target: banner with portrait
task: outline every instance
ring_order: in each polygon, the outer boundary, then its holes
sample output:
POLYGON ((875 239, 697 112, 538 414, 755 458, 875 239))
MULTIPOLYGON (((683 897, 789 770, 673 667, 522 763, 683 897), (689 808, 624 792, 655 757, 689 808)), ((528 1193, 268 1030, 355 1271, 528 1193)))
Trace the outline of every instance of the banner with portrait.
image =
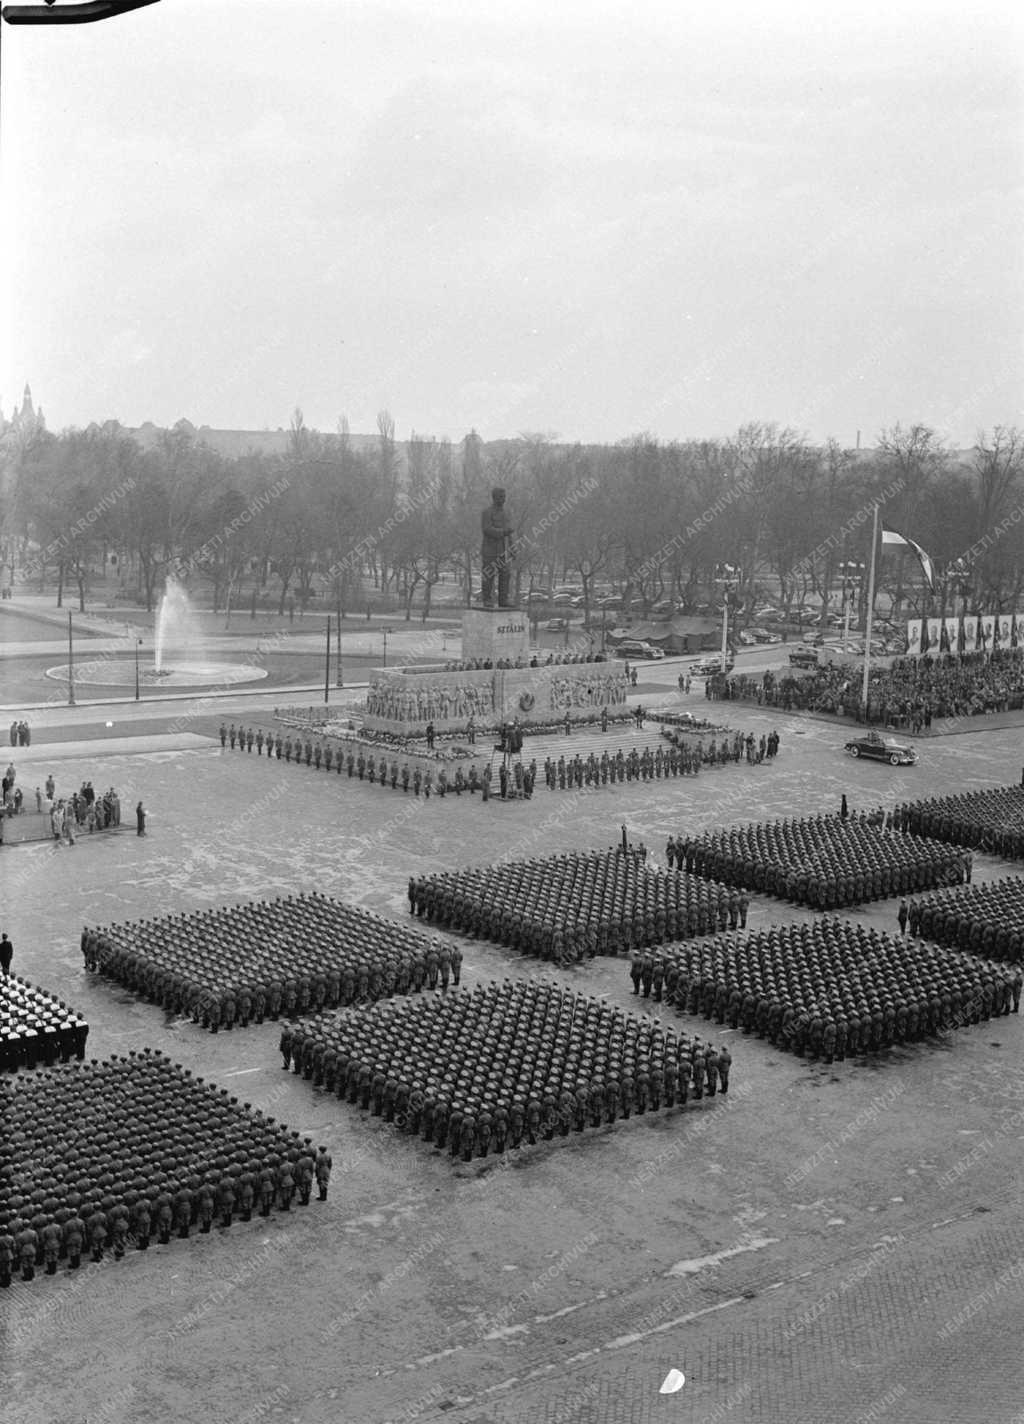
POLYGON ((1008 649, 1012 647, 1013 639, 1012 640, 1013 615, 1008 613, 997 614, 998 644, 1000 649, 1008 649))
POLYGON ((963 619, 963 649, 965 653, 973 653, 977 651, 978 639, 978 615, 966 615, 963 619))
POLYGON ((923 650, 922 645, 922 637, 924 628, 922 619, 907 620, 907 656, 914 657, 920 656, 923 650))
POLYGON ((960 650, 960 620, 958 616, 951 616, 943 619, 943 632, 944 636, 943 651, 956 655, 960 650))
POLYGON ((995 629, 995 615, 987 614, 980 617, 980 645, 982 650, 988 653, 993 652, 995 629))
POLYGON ((926 620, 927 636, 927 651, 930 655, 935 656, 939 655, 942 638, 942 620, 937 617, 931 617, 926 620))

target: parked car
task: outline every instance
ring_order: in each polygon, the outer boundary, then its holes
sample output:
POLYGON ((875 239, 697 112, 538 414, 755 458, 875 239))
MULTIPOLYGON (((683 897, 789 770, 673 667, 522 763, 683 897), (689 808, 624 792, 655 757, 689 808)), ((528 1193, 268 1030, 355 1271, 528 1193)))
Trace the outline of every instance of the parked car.
POLYGON ((791 666, 802 668, 817 668, 819 664, 818 650, 814 647, 806 644, 799 644, 789 652, 789 662, 791 666))
MULTIPOLYGON (((701 659, 689 668, 691 675, 699 677, 708 677, 716 675, 722 671, 722 660, 721 653, 701 659)), ((733 671, 735 663, 734 656, 730 653, 726 659, 725 672, 733 671)))
POLYGON ((559 632, 565 631, 569 626, 569 619, 556 617, 547 620, 540 626, 544 631, 559 632))
POLYGON ((751 637, 756 644, 776 644, 781 643, 781 635, 762 628, 754 628, 749 631, 751 637))
POLYGON ((656 660, 665 658, 663 650, 643 640, 625 640, 615 650, 615 656, 626 659, 647 660, 656 660))
POLYGON ((856 760, 862 757, 888 762, 892 766, 916 765, 919 758, 915 749, 894 739, 884 737, 876 731, 871 731, 864 736, 845 743, 845 751, 856 760))
POLYGON ((557 606, 571 606, 576 595, 566 592, 556 592, 550 601, 557 606))
POLYGON ((737 635, 739 642, 745 646, 756 646, 759 640, 753 633, 743 628, 737 635))
POLYGON ((616 596, 607 596, 598 599, 596 605, 597 609, 619 610, 622 606, 622 599, 616 596))

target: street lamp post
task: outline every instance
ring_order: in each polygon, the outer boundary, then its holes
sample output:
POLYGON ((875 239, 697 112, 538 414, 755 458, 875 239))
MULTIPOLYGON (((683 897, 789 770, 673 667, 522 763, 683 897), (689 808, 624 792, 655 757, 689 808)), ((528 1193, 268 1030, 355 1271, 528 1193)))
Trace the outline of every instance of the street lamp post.
POLYGON ((337 665, 336 684, 337 688, 343 688, 342 638, 341 637, 341 622, 344 615, 339 613, 338 617, 337 636, 337 665))
POLYGON ((140 702, 140 674, 139 653, 143 640, 138 637, 135 642, 135 701, 140 702))
POLYGON ((383 667, 386 668, 387 664, 387 641, 390 629, 386 627, 382 628, 383 638, 383 667))

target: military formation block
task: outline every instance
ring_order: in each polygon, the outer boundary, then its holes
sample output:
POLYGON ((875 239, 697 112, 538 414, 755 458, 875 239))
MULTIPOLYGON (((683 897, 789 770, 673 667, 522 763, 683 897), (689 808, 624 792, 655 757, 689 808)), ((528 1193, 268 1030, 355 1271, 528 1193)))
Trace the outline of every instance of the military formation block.
POLYGON ((200 1234, 273 1210, 290 1211, 293 1200, 308 1204, 314 1182, 324 1200, 331 1169, 330 1156, 279 1123, 200 1080, 164 1056, 147 1050, 141 1053, 36 1073, 5 1085, 5 1134, 0 1146, 0 1287, 9 1287, 15 1268, 29 1282, 40 1265, 52 1276, 62 1259, 74 1271, 85 1251, 98 1263, 108 1251, 119 1260, 129 1246, 145 1251, 153 1239, 164 1245, 197 1229, 200 1234))
MULTIPOLYGON (((830 1062, 931 1036, 1008 1013, 1020 998, 1012 975, 995 963, 922 941, 897 940, 877 930, 833 917, 803 924, 777 927, 744 936, 725 936, 693 945, 673 946, 663 953, 656 996, 685 1013, 698 1014, 765 1039, 782 1049, 830 1062)), ((631 977, 649 989, 634 963, 631 977)))
POLYGON ((644 1114, 728 1091, 731 1060, 729 1051, 555 984, 506 980, 427 999, 382 1003, 360 1011, 345 1010, 287 1027, 281 1045, 284 1062, 329 1092, 393 1123, 400 1131, 467 1161, 644 1114))
POLYGON ((312 893, 82 931, 81 948, 87 969, 105 974, 170 1011, 189 1016, 214 1032, 276 1019, 435 987, 444 957, 446 969, 457 977, 461 953, 433 946, 422 933, 373 913, 312 893))
POLYGON ((729 926, 731 891, 693 875, 647 869, 636 857, 612 851, 603 853, 581 852, 470 869, 410 880, 408 892, 411 911, 429 921, 564 965, 598 954, 615 955, 628 952, 633 946, 660 944, 729 926))
POLYGON ((732 886, 751 888, 823 911, 957 883, 966 879, 967 869, 963 855, 937 842, 898 832, 888 832, 864 819, 821 816, 746 825, 682 838, 686 870, 732 886))

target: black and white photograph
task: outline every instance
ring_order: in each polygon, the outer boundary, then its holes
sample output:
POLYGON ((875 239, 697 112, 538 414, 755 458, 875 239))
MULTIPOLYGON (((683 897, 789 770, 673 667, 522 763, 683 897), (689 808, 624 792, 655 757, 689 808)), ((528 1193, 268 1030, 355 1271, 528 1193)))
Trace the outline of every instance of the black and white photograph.
POLYGON ((1024 15, 1007 0, 725 4, 567 0, 0 0, 0 713, 9 732, 0 797, 0 1414, 11 1424, 1024 1424, 1024 1035, 1024 15))

